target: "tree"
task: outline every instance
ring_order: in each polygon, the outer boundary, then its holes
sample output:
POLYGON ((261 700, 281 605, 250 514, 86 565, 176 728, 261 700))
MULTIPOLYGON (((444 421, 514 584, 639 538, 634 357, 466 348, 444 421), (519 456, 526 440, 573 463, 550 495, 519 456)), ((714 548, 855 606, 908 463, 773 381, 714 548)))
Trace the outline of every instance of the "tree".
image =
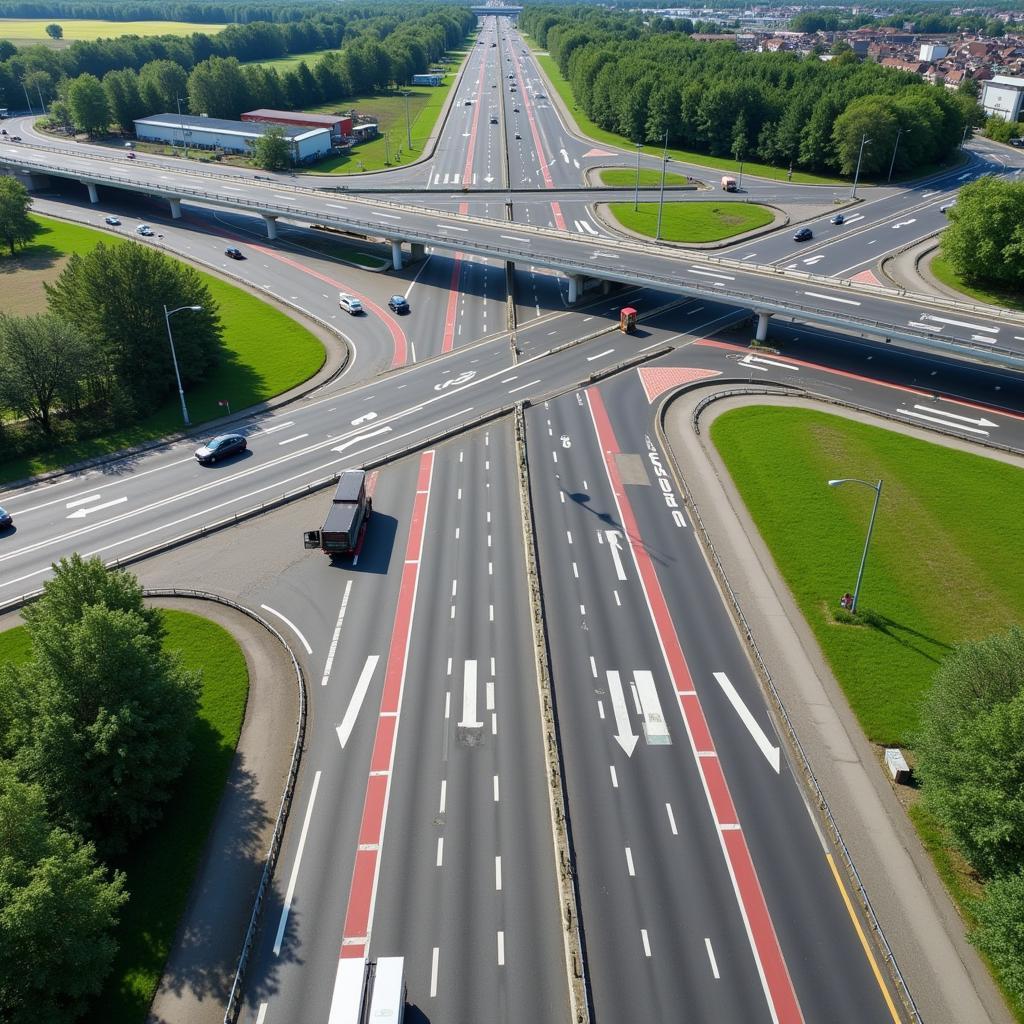
POLYGON ((147 111, 139 86, 138 74, 130 69, 110 71, 105 75, 102 82, 107 98, 109 109, 113 119, 120 127, 122 131, 133 132, 135 119, 146 116, 147 111))
POLYGON ((1007 632, 957 647, 940 666, 922 705, 917 748, 924 798, 974 868, 985 877, 1016 871, 1024 862, 1024 630, 1014 625, 1007 632))
POLYGON ((105 853, 122 853, 129 841, 154 822, 190 755, 192 726, 198 709, 199 674, 184 670, 177 659, 162 650, 163 629, 158 613, 144 607, 139 583, 127 572, 108 573, 98 558, 87 561, 76 555, 57 563, 40 599, 24 612, 33 652, 29 663, 6 669, 0 687, 9 721, 5 743, 22 779, 42 786, 55 820, 92 840, 105 853))
POLYGON ((46 25, 45 30, 46 34, 53 40, 60 40, 63 36, 63 29, 61 25, 54 23, 46 25))
POLYGON ((19 781, 11 762, 0 762, 0 1017, 9 1024, 63 1024, 82 1015, 88 997, 99 992, 110 969, 117 946, 111 934, 127 895, 122 874, 111 876, 96 860, 94 847, 49 821, 42 787, 19 781))
POLYGON ((58 404, 70 405, 81 378, 88 374, 93 354, 78 332, 58 317, 48 314, 19 318, 0 314, 0 404, 27 418, 48 435, 52 432, 52 415, 58 404))
POLYGON ((188 74, 181 65, 171 60, 159 59, 144 64, 139 72, 139 87, 141 96, 148 113, 176 111, 178 97, 186 101, 188 74))
POLYGON ((37 228, 30 216, 31 199, 25 186, 12 177, 0 177, 0 239, 8 246, 11 257, 15 254, 16 245, 25 245, 33 238, 37 228))
POLYGON ((94 357, 101 371, 113 377, 138 408, 148 410, 159 404, 174 388, 174 376, 162 307, 201 306, 201 310, 181 315, 174 322, 174 343, 183 384, 200 382, 220 358, 221 325, 217 305, 196 270, 155 250, 130 242, 100 243, 87 253, 72 255, 53 285, 45 285, 51 310, 78 328, 81 334, 95 346, 94 357))
POLYGON ((886 171, 894 147, 899 124, 890 98, 880 96, 864 96, 850 103, 835 121, 832 133, 832 141, 840 173, 849 176, 854 175, 859 161, 861 174, 867 176, 886 171))
POLYGON ((70 82, 67 92, 67 101, 74 125, 79 129, 89 134, 104 133, 108 129, 111 117, 106 93, 99 79, 91 74, 82 74, 70 82))
POLYGON ((211 117, 237 119, 243 110, 248 109, 249 94, 244 73, 237 58, 212 57, 195 66, 188 78, 187 88, 190 110, 195 114, 206 114, 211 117))
POLYGON ((988 882, 981 899, 973 906, 978 925, 969 938, 994 964, 1002 984, 1018 1002, 1024 1002, 1024 868, 1014 873, 988 882))
POLYGON ((272 125, 257 139, 251 145, 252 161, 260 168, 271 171, 279 171, 287 169, 291 162, 291 147, 285 136, 283 127, 276 125, 272 125))
POLYGON ((1020 288, 1024 283, 1024 182, 1002 180, 987 175, 961 188, 956 205, 950 212, 950 226, 943 233, 941 241, 942 254, 957 273, 969 280, 988 281, 1008 287, 1020 288))

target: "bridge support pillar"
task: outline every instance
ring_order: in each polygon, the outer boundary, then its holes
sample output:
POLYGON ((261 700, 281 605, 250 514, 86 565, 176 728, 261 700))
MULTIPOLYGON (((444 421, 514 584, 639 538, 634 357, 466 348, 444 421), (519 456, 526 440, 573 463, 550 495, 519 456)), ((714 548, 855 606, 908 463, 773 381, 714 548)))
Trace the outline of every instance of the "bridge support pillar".
POLYGON ((770 318, 770 314, 765 312, 757 312, 757 324, 755 336, 755 340, 759 342, 764 342, 767 336, 768 324, 770 318))
POLYGON ((426 247, 424 243, 411 243, 411 259, 415 261, 421 260, 425 258, 425 253, 426 247))
POLYGON ((174 197, 170 197, 169 202, 172 219, 180 219, 182 215, 181 210, 181 202, 179 198, 174 197))
POLYGON ((568 303, 571 305, 577 301, 581 292, 583 291, 584 279, 582 275, 569 275, 568 280, 568 303))
POLYGON ((276 215, 262 214, 266 224, 268 238, 272 240, 277 238, 277 228, 276 223, 277 219, 276 215))
POLYGON ((88 193, 90 203, 95 204, 99 202, 99 198, 97 186, 95 184, 86 182, 88 193))
POLYGON ((391 240, 391 247, 393 270, 398 271, 403 269, 402 245, 401 240, 391 240))

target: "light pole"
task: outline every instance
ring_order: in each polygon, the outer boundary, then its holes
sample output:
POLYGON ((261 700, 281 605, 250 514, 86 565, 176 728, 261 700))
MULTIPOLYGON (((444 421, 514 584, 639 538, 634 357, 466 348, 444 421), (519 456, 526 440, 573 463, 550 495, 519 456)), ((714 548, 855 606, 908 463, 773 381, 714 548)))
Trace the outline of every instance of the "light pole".
POLYGON ((181 97, 176 95, 177 106, 180 128, 182 135, 182 140, 186 159, 188 159, 188 148, 181 108, 181 97))
POLYGON ((663 210, 665 182, 668 158, 667 155, 667 149, 668 131, 666 130, 665 135, 661 181, 656 236, 656 240, 660 240, 661 234, 663 210))
POLYGON ((405 101, 405 109, 407 128, 407 147, 410 153, 412 153, 411 132, 411 123, 409 109, 409 101, 410 93, 407 89, 403 94, 405 101))
POLYGON ((739 190, 742 191, 743 169, 744 160, 741 157, 739 161, 738 186, 739 190))
POLYGON ((175 314, 184 310, 201 311, 203 307, 196 305, 179 307, 169 311, 165 304, 163 308, 165 317, 165 321, 180 400, 184 424, 189 427, 190 423, 176 355, 170 323, 170 317, 175 314))
POLYGON ((910 133, 913 129, 908 129, 898 128, 896 139, 887 179, 887 183, 891 181, 900 138, 903 133, 910 133))
POLYGON ((965 143, 967 135, 971 128, 971 125, 965 125, 959 149, 963 150, 962 149, 965 143))
POLYGON ((854 483, 866 486, 875 491, 875 496, 856 582, 850 613, 856 612, 868 551, 883 484, 882 478, 875 483, 855 478, 842 478, 827 481, 830 487, 835 487, 848 483, 854 483))
POLYGON ((23 78, 22 82, 30 115, 34 113, 25 80, 23 78))
POLYGON ((636 174, 635 185, 634 208, 634 212, 638 212, 639 185, 640 183, 640 157, 642 146, 642 142, 636 142, 636 174))
POLYGON ((865 145, 871 141, 864 132, 861 140, 852 191, 851 199, 855 200, 863 152, 865 145))

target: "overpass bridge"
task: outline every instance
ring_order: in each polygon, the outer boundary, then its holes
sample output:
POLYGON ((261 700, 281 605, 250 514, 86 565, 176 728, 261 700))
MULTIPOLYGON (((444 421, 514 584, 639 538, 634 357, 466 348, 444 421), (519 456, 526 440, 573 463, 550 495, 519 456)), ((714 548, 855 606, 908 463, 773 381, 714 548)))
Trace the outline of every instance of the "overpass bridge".
POLYGON ((82 182, 95 204, 103 186, 167 199, 172 217, 181 217, 181 201, 251 213, 264 219, 270 239, 276 237, 277 219, 317 224, 383 239, 391 244, 393 267, 401 270, 408 248, 413 259, 423 259, 428 245, 436 249, 466 252, 511 263, 554 270, 568 276, 570 304, 576 300, 587 278, 651 288, 683 296, 733 304, 757 314, 757 340, 765 340, 769 317, 777 315, 890 342, 898 341, 963 358, 1024 370, 1024 314, 852 282, 817 278, 805 273, 751 265, 725 258, 628 239, 607 239, 528 225, 466 216, 342 192, 318 190, 271 179, 234 176, 161 162, 137 160, 127 175, 103 155, 80 150, 6 145, 0 149, 0 170, 31 180, 57 177, 82 182))
POLYGON ((522 5, 479 5, 470 7, 472 12, 480 17, 495 16, 517 19, 519 14, 523 11, 522 5))

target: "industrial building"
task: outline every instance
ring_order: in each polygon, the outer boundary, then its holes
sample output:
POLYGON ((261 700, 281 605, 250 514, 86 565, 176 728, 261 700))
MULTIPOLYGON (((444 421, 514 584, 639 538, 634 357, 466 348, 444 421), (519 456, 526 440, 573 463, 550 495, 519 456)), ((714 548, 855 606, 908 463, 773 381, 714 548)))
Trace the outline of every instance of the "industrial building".
POLYGON ((325 128, 330 131, 335 143, 352 134, 352 118, 338 115, 329 115, 297 111, 293 112, 262 108, 240 114, 243 122, 271 123, 283 126, 301 126, 315 128, 325 128))
POLYGON ((444 72, 429 72, 427 73, 421 73, 413 74, 411 82, 413 86, 423 85, 435 87, 443 84, 444 72))
MULTIPOLYGON (((267 123, 246 122, 171 113, 164 113, 134 120, 136 137, 141 141, 157 142, 200 149, 219 149, 229 152, 245 153, 249 151, 251 144, 274 125, 267 123)), ((280 125, 291 148, 292 160, 295 164, 310 163, 328 154, 332 148, 331 132, 327 128, 280 125)))
POLYGON ((1020 121, 1024 107, 1024 78, 1000 75, 996 75, 991 79, 982 83, 981 105, 986 115, 999 117, 1009 122, 1020 121))

